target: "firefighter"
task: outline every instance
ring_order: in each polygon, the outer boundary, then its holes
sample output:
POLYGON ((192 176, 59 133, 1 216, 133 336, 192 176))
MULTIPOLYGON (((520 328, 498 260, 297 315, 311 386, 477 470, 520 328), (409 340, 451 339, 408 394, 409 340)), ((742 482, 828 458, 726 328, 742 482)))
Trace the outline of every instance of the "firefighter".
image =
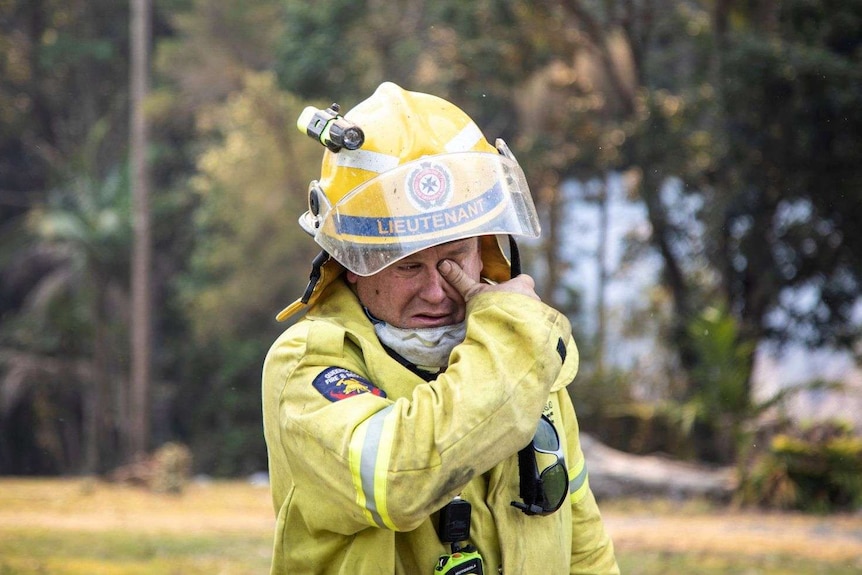
POLYGON ((325 110, 307 108, 299 118, 298 127, 325 146, 320 178, 309 185, 309 207, 299 223, 323 250, 313 263, 309 284, 303 296, 277 315, 277 320, 298 319, 272 344, 263 369, 263 413, 276 526, 271 573, 368 574, 454 574, 619 573, 614 553, 589 484, 575 412, 566 388, 578 370, 578 354, 567 317, 541 302, 528 275, 518 274, 516 243, 504 250, 507 238, 540 236, 539 223, 523 171, 502 140, 492 146, 465 112, 443 99, 384 83, 368 98, 343 115, 336 104, 325 110))

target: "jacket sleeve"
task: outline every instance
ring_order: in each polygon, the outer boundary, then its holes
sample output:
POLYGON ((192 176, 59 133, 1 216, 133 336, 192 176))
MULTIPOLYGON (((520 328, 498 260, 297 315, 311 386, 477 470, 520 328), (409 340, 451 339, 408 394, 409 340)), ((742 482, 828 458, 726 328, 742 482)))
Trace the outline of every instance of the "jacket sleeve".
MULTIPOLYGON (((563 315, 542 303, 516 294, 497 293, 480 295, 468 304, 466 340, 454 349, 447 370, 429 384, 418 379, 409 396, 395 399, 365 392, 336 402, 325 398, 311 384, 320 373, 331 366, 343 367, 383 390, 396 386, 386 378, 415 377, 387 357, 370 365, 375 343, 317 333, 314 327, 308 329, 305 352, 284 351, 299 361, 279 360, 279 349, 272 350, 265 366, 264 379, 283 383, 278 399, 280 440, 292 475, 294 500, 315 501, 316 510, 305 509, 302 516, 311 528, 350 534, 370 526, 406 531, 414 529, 461 490, 473 477, 486 471, 527 444, 532 437, 544 404, 564 362, 558 347, 571 338, 569 322, 563 315), (315 341, 329 336, 333 341, 315 341)), ((283 347, 304 345, 296 341, 283 347)))
POLYGON ((611 575, 620 575, 612 541, 605 530, 598 506, 589 484, 588 465, 581 447, 579 437, 579 428, 573 404, 567 390, 562 390, 560 394, 560 402, 567 440, 567 460, 569 467, 570 489, 570 498, 572 509, 572 545, 570 574, 611 575))

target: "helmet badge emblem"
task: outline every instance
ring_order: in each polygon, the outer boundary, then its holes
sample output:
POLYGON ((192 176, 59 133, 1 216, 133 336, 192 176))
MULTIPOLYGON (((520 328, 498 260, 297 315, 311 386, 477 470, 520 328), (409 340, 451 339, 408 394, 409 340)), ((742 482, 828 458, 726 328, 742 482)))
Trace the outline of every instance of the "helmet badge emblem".
POLYGON ((453 196, 452 175, 444 165, 433 162, 421 162, 419 166, 409 172, 406 183, 408 198, 416 209, 424 212, 445 207, 449 204, 453 196))

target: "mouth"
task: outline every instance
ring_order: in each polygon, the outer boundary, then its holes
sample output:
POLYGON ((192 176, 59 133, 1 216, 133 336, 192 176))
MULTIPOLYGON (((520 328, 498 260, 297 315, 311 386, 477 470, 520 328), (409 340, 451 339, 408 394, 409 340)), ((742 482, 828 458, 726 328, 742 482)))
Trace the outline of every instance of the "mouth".
POLYGON ((439 327, 456 323, 455 319, 451 313, 444 313, 442 314, 439 313, 435 314, 415 314, 411 319, 417 324, 416 327, 439 327))

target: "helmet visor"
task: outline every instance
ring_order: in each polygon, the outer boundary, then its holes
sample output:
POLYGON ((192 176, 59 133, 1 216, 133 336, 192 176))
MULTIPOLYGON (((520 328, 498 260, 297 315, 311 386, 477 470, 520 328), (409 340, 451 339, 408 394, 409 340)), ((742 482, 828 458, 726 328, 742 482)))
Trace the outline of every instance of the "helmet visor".
POLYGON ((484 152, 459 152, 425 157, 399 166, 363 183, 352 190, 333 206, 321 206, 314 233, 316 242, 348 269, 361 276, 370 275, 411 254, 435 245, 479 235, 502 234, 536 237, 540 234, 539 222, 524 174, 517 162, 502 155, 484 152))

